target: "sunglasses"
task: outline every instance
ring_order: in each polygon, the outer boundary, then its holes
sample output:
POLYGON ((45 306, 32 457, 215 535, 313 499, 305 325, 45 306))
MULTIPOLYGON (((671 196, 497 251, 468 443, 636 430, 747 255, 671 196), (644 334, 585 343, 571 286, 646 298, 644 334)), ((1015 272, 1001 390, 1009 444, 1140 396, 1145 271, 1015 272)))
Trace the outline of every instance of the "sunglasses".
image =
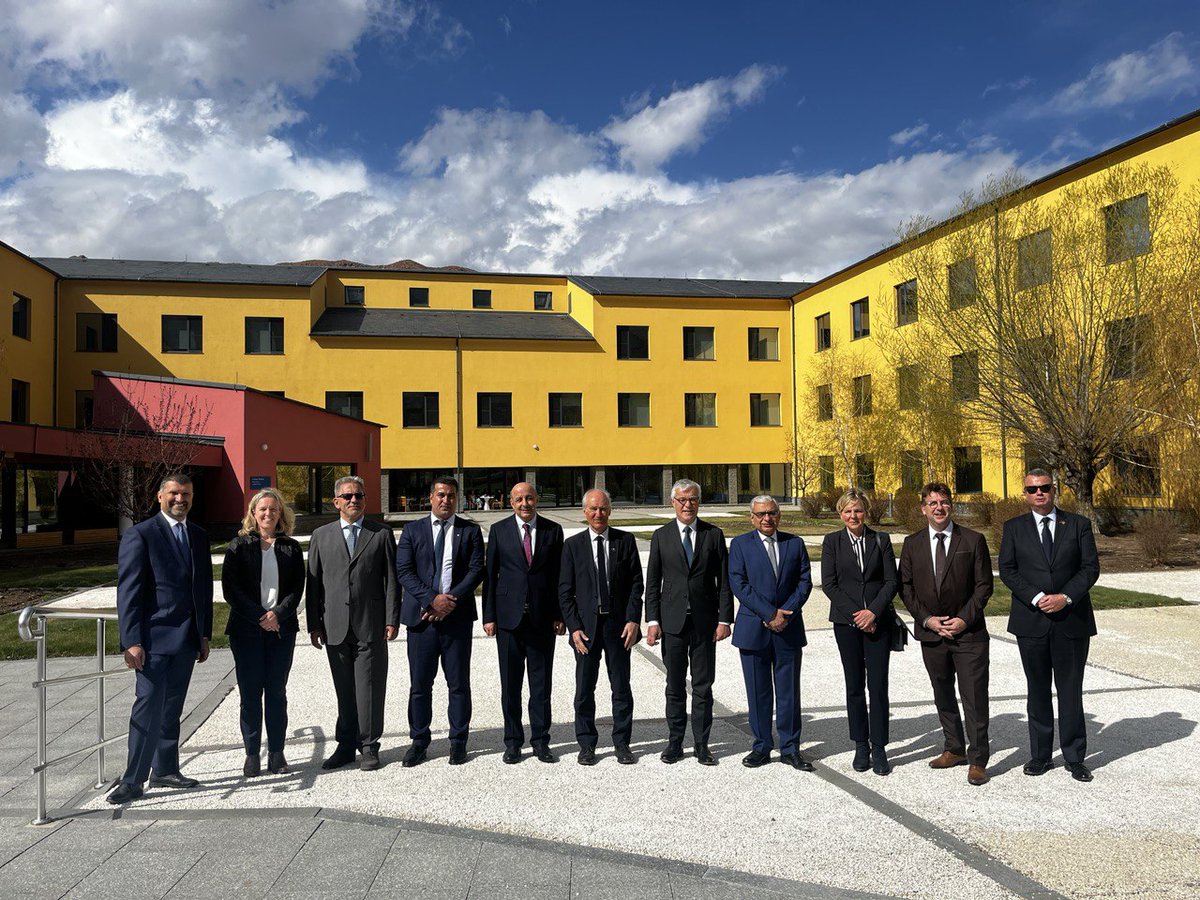
POLYGON ((355 501, 360 501, 365 498, 365 494, 361 492, 356 492, 352 493, 344 493, 336 496, 346 502, 355 501))
POLYGON ((1054 485, 1052 484, 1042 484, 1025 486, 1024 490, 1026 494, 1032 495, 1036 493, 1051 493, 1054 489, 1054 485))

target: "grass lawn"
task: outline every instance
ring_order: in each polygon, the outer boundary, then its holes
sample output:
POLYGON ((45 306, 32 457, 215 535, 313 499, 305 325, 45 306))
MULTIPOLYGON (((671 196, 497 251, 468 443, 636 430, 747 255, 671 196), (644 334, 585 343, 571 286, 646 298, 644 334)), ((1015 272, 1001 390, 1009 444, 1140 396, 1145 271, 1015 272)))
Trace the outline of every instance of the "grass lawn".
MULTIPOLYGON (((803 535, 820 535, 844 527, 838 518, 828 517, 816 519, 804 516, 795 510, 783 509, 779 526, 780 530, 803 535)), ((721 529, 728 538, 754 530, 748 514, 735 518, 723 516, 705 520, 721 529)), ((622 518, 615 513, 608 524, 618 528, 631 526, 664 525, 672 520, 668 518, 652 517, 622 518)))
MULTIPOLYGON (((23 566, 0 576, 0 589, 11 588, 33 588, 71 591, 87 588, 115 585, 117 580, 117 567, 115 563, 110 565, 71 567, 67 565, 39 565, 23 566)), ((217 563, 214 567, 214 580, 220 580, 222 565, 217 563)))
MULTIPOLYGON (((1089 593, 1094 610, 1134 609, 1139 608, 1189 605, 1183 600, 1155 594, 1098 586, 1094 586, 1089 593)), ((1011 608, 1011 591, 997 579, 993 595, 985 609, 985 614, 989 616, 1007 616, 1011 608)))
MULTIPOLYGON (((51 656, 94 656, 96 643, 96 628, 94 620, 55 620, 48 623, 48 651, 51 656)), ((33 658, 35 654, 35 642, 25 642, 20 639, 17 629, 18 612, 0 616, 0 660, 25 659, 33 658)), ((229 646, 224 631, 230 608, 223 602, 216 602, 214 606, 214 615, 212 648, 223 648, 229 646)), ((116 622, 108 622, 106 632, 106 647, 109 654, 119 653, 119 636, 116 622)))

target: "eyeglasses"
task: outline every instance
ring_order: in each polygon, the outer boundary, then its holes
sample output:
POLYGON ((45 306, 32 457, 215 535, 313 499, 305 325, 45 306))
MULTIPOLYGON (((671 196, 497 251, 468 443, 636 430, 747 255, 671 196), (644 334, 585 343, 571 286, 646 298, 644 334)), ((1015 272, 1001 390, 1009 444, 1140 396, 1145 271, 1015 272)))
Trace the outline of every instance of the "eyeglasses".
POLYGON ((1036 493, 1051 493, 1054 489, 1054 485, 1051 483, 1047 484, 1030 485, 1023 487, 1026 494, 1032 495, 1036 493))
POLYGON ((780 510, 771 510, 773 511, 755 512, 751 513, 752 517, 757 518, 766 518, 768 517, 775 518, 780 516, 780 510))
POLYGON ((698 506, 699 502, 699 498, 694 498, 674 497, 672 501, 682 506, 698 506))
POLYGON ((360 501, 365 498, 365 494, 361 492, 355 492, 351 493, 345 493, 337 495, 338 499, 348 502, 353 501, 360 501))

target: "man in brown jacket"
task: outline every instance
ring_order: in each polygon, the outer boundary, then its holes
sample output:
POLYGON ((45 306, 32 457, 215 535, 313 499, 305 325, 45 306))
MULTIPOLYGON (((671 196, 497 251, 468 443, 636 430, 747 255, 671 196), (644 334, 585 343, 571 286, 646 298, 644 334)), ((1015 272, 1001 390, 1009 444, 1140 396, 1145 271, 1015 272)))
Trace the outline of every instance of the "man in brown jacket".
POLYGON ((953 521, 952 491, 945 483, 928 483, 921 489, 922 509, 929 525, 905 539, 900 560, 901 598, 914 619, 914 634, 921 643, 923 660, 930 677, 944 737, 944 752, 929 763, 932 768, 943 769, 969 763, 968 780, 971 785, 984 785, 989 779, 986 769, 989 757, 988 720, 989 637, 983 611, 993 591, 993 578, 986 537, 953 521), (956 676, 966 721, 966 736, 955 690, 956 676))

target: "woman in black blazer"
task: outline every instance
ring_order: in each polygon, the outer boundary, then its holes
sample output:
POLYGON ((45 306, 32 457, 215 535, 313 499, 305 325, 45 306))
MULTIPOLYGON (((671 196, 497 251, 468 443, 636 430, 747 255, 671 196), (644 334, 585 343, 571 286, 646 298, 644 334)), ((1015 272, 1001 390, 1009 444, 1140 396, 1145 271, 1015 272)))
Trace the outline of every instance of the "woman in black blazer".
POLYGON ((298 629, 297 611, 305 585, 305 566, 302 548, 290 535, 295 517, 277 490, 268 488, 254 494, 240 531, 226 551, 222 574, 222 589, 230 610, 226 632, 234 658, 241 702, 240 723, 246 754, 243 775, 256 776, 261 773, 260 752, 265 700, 265 717, 268 740, 268 770, 273 773, 289 772, 283 751, 288 724, 286 690, 298 629))
POLYGON ((825 536, 821 557, 822 588, 830 602, 830 615, 845 677, 850 736, 855 743, 853 768, 861 773, 869 768, 879 775, 887 775, 892 770, 885 749, 888 742, 888 677, 892 629, 898 627, 892 603, 897 591, 897 572, 894 552, 889 535, 867 528, 865 522, 871 499, 858 489, 850 489, 839 499, 836 509, 847 527, 825 536), (869 715, 866 692, 870 693, 869 715))

